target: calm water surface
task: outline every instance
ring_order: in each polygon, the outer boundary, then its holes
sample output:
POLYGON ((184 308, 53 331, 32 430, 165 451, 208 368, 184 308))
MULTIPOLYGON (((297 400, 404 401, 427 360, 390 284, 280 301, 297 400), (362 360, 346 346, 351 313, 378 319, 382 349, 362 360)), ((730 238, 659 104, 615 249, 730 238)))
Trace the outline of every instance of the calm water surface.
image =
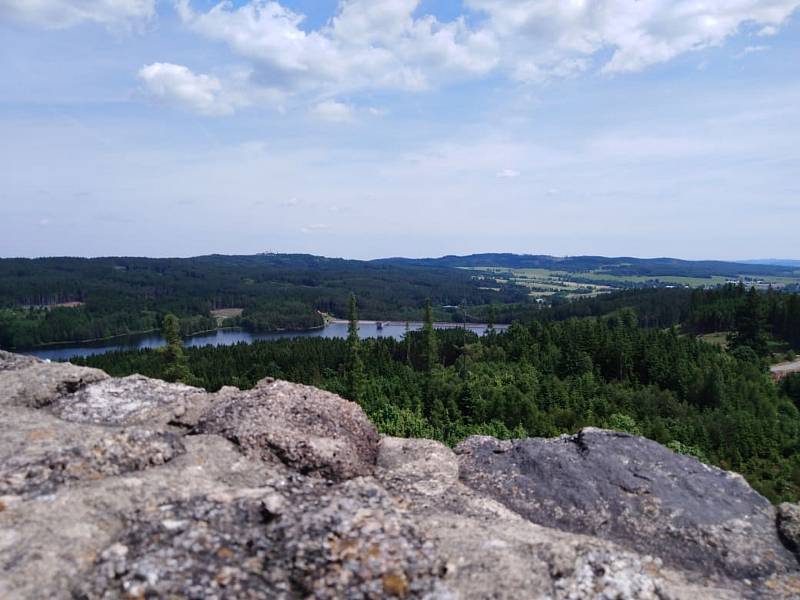
MULTIPOLYGON (((250 343, 261 340, 274 340, 305 337, 341 338, 347 337, 347 323, 335 322, 318 329, 307 331, 291 331, 267 333, 252 333, 236 328, 224 329, 185 338, 184 343, 186 347, 233 345, 239 343, 250 343)), ((160 347, 166 345, 164 340, 158 333, 120 337, 95 343, 50 346, 46 348, 25 351, 21 353, 52 360, 68 360, 73 357, 102 354, 114 351, 121 351, 160 347)), ((406 330, 406 324, 398 322, 385 323, 380 330, 374 321, 364 321, 359 324, 359 334, 362 339, 374 337, 391 337, 401 339, 406 330)), ((468 325, 467 329, 483 336, 486 330, 486 325, 468 325)), ((421 329, 422 323, 413 322, 408 324, 411 330, 421 329)), ((439 324, 436 328, 453 328, 453 324, 439 324)), ((502 330, 507 326, 497 325, 496 330, 502 330)))

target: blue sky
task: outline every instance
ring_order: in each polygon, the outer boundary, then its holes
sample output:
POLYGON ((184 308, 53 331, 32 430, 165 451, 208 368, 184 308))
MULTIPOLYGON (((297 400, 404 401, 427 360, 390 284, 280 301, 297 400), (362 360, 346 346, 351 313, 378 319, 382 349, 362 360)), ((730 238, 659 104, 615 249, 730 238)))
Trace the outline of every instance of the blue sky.
POLYGON ((220 4, 199 0, 0 0, 0 256, 113 255, 185 256, 209 253, 302 252, 361 258, 396 255, 423 256, 488 251, 735 259, 774 256, 800 259, 800 0, 594 0, 349 0, 239 1, 220 4))

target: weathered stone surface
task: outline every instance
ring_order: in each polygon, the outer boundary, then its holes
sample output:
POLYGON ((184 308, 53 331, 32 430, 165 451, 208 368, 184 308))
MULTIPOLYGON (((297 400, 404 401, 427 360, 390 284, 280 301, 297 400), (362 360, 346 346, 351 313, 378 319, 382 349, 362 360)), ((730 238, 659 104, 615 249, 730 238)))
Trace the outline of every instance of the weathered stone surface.
POLYGON ((462 481, 475 491, 494 498, 534 523, 612 540, 634 550, 659 556, 668 565, 708 573, 722 573, 735 579, 752 579, 796 570, 796 561, 775 535, 775 511, 772 505, 748 486, 741 476, 707 466, 689 457, 678 455, 654 442, 626 434, 588 428, 575 435, 551 439, 529 439, 503 443, 491 438, 472 437, 458 447, 462 481))
POLYGON ((381 440, 378 463, 383 478, 403 487, 405 491, 427 496, 443 495, 457 481, 459 467, 455 456, 451 450, 441 443, 430 440, 408 439, 386 437, 381 440))
POLYGON ((480 600, 484 598, 513 599, 522 597, 533 599, 650 599, 654 600, 712 598, 722 600, 743 597, 748 591, 734 582, 721 583, 709 578, 698 584, 678 571, 665 567, 660 559, 631 552, 605 540, 565 532, 536 525, 491 498, 476 494, 459 482, 456 457, 445 447, 427 440, 402 440, 385 437, 381 445, 376 476, 388 490, 402 498, 418 527, 434 545, 438 556, 444 563, 442 582, 456 598, 480 600))
POLYGON ((217 436, 184 437, 186 451, 167 463, 144 470, 58 487, 52 495, 31 497, 5 496, 0 499, 6 508, 0 512, 0 598, 27 599, 51 599, 72 598, 70 591, 92 571, 94 563, 112 545, 138 510, 153 511, 166 504, 186 502, 204 497, 226 501, 247 489, 265 486, 271 479, 284 475, 283 470, 267 470, 264 465, 242 456, 229 442, 217 436))
POLYGON ((423 542, 410 520, 376 483, 359 479, 335 486, 301 476, 293 476, 263 489, 245 490, 238 497, 210 499, 205 497, 159 506, 149 511, 137 511, 130 519, 121 535, 104 551, 75 591, 80 598, 154 597, 247 598, 315 597, 320 598, 377 598, 417 596, 435 589, 439 581, 431 545, 423 542))
POLYGON ((782 503, 778 508, 777 517, 777 521, 779 533, 786 546, 795 553, 800 553, 800 504, 788 503, 782 503))
POLYGON ((32 365, 38 362, 36 358, 28 356, 10 353, 2 350, 0 350, 0 372, 21 369, 32 365))
POLYGON ((76 366, 66 363, 49 363, 0 351, 0 403, 21 405, 33 408, 40 408, 55 401, 62 396, 76 392, 87 385, 108 378, 106 374, 99 370, 76 366))
POLYGON ((0 495, 39 495, 52 493, 60 486, 70 481, 95 480, 164 464, 183 452, 184 447, 178 435, 168 432, 154 432, 146 430, 128 430, 105 436, 90 445, 76 439, 75 444, 40 456, 20 454, 7 458, 0 467, 0 495))
POLYGON ((264 567, 273 548, 265 532, 268 516, 258 500, 249 498, 228 502, 218 502, 204 498, 194 498, 187 501, 162 505, 150 511, 138 511, 128 519, 122 534, 102 552, 92 569, 82 577, 73 593, 79 598, 170 597, 274 598, 280 592, 264 567))
POLYGON ((213 405, 201 418, 196 428, 198 432, 219 434, 234 442, 246 452, 267 461, 275 458, 305 474, 313 474, 337 480, 341 480, 371 473, 375 465, 379 435, 359 406, 330 393, 306 386, 268 379, 261 382, 251 391, 225 398, 213 405))
POLYGON ((151 379, 138 375, 117 379, 109 379, 83 387, 72 394, 61 396, 50 405, 50 410, 62 419, 75 422, 120 425, 140 424, 149 421, 162 420, 166 424, 174 413, 202 391, 193 387, 151 379))
POLYGON ((140 378, 83 380, 83 370, 0 354, 0 385, 0 598, 284 598, 569 599, 662 600, 669 599, 800 598, 800 571, 794 555, 784 547, 797 537, 797 507, 785 505, 777 512, 735 475, 712 469, 639 438, 593 430, 558 439, 502 442, 488 438, 471 438, 456 453, 429 440, 380 439, 357 405, 313 388, 268 380, 246 393, 229 387, 214 394, 140 378))

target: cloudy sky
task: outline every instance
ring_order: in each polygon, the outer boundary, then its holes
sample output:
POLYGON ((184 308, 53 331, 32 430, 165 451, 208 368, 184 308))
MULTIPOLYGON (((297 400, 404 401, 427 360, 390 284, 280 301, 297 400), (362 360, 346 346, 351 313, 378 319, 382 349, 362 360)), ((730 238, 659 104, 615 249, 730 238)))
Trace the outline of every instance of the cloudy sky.
POLYGON ((0 0, 0 256, 85 255, 185 256, 210 253, 303 252, 360 258, 396 255, 423 256, 487 251, 722 258, 800 257, 800 0, 240 0, 218 3, 201 0, 0 0))

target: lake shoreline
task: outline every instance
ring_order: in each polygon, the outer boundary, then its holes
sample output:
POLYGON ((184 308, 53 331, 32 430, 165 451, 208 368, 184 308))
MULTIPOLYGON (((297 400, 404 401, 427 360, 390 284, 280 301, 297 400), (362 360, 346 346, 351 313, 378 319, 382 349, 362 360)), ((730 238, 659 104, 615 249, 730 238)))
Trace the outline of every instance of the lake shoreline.
MULTIPOLYGON (((411 326, 419 326, 423 325, 423 321, 383 320, 358 320, 359 325, 376 325, 379 323, 389 326, 404 326, 408 324, 411 326)), ((435 329, 443 329, 464 328, 466 324, 457 322, 434 322, 433 325, 435 329)), ((486 329, 490 326, 485 323, 479 323, 467 322, 466 328, 486 329)), ((349 320, 343 319, 331 318, 328 323, 335 324, 349 324, 349 320)), ((493 327, 507 328, 511 325, 506 324, 497 324, 493 327)))
MULTIPOLYGON (((30 347, 16 348, 12 348, 7 351, 12 352, 18 352, 22 353, 68 345, 78 345, 85 344, 87 345, 98 342, 110 341, 121 338, 148 335, 148 334, 160 332, 160 329, 152 329, 142 331, 117 334, 110 336, 80 340, 74 340, 47 342, 30 347)), ((190 335, 196 335, 203 332, 198 332, 190 335)))
MULTIPOLYGON (((85 345, 89 348, 92 343, 109 342, 117 339, 138 337, 160 333, 160 329, 156 328, 147 330, 130 332, 95 338, 47 342, 33 346, 6 349, 11 352, 28 353, 40 350, 55 349, 61 346, 76 346, 85 345)), ((264 331, 252 331, 240 326, 219 327, 191 332, 181 337, 185 340, 210 333, 229 330, 242 331, 255 335, 277 333, 303 333, 321 330, 332 324, 349 324, 349 320, 337 318, 325 313, 320 313, 324 319, 323 324, 311 327, 294 329, 280 328, 264 331)), ((439 329, 453 329, 457 328, 476 329, 486 329, 490 326, 485 323, 478 323, 434 322, 433 327, 439 329)), ((421 326, 423 321, 385 320, 359 320, 359 325, 375 325, 379 323, 389 326, 421 326)), ((507 328, 508 324, 497 324, 496 327, 507 328)))
MULTIPOLYGON (((188 348, 207 346, 224 346, 242 343, 249 344, 257 342, 316 337, 345 339, 348 335, 349 322, 345 320, 327 320, 325 324, 314 328, 299 330, 286 330, 266 332, 251 332, 239 327, 227 327, 213 329, 184 337, 184 346, 188 348)), ((139 335, 125 335, 83 344, 58 343, 19 351, 21 353, 49 360, 69 360, 74 357, 159 348, 166 344, 158 329, 139 335)), ((402 339, 408 331, 417 331, 423 327, 423 323, 416 321, 383 321, 365 320, 359 322, 359 335, 362 339, 375 338, 389 338, 402 339)), ((436 329, 462 329, 481 335, 489 329, 483 324, 466 324, 441 322, 433 324, 436 329)), ((508 326, 498 325, 496 331, 502 331, 508 326)))
MULTIPOLYGON (((150 329, 148 330, 118 334, 110 336, 80 340, 74 340, 51 342, 47 342, 30 347, 16 348, 7 349, 10 352, 27 353, 39 350, 45 350, 49 348, 56 348, 60 346, 70 346, 87 345, 88 348, 92 344, 100 342, 112 341, 116 339, 138 337, 145 336, 151 334, 159 334, 162 329, 150 329)), ((278 329, 266 331, 251 331, 239 326, 232 326, 220 327, 196 331, 182 336, 185 341, 195 337, 220 331, 246 331, 253 334, 283 333, 288 331, 293 332, 303 332, 312 331, 324 328, 325 324, 309 328, 299 329, 278 329)))

